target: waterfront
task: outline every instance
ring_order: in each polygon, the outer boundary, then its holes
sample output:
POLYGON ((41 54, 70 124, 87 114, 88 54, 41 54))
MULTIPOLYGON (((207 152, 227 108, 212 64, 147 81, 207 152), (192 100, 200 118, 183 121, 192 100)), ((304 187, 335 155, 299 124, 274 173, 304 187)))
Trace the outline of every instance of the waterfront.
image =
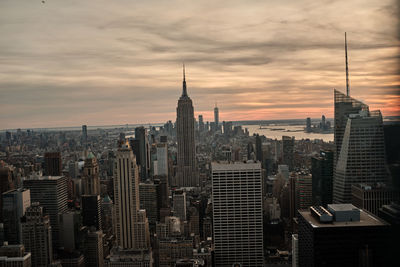
POLYGON ((307 139, 313 140, 316 139, 321 139, 326 142, 334 141, 334 137, 333 133, 324 134, 320 133, 308 133, 304 132, 304 126, 300 125, 284 125, 280 124, 278 125, 265 125, 260 129, 260 125, 242 125, 242 127, 248 129, 250 135, 257 134, 264 135, 268 138, 273 139, 282 139, 282 136, 286 135, 291 137, 294 136, 296 140, 307 139))

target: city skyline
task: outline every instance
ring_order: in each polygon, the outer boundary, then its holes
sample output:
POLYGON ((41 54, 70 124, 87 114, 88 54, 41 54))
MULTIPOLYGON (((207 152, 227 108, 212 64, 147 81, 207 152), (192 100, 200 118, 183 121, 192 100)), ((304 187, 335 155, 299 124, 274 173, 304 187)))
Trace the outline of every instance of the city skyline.
POLYGON ((218 102, 221 120, 290 119, 325 116, 333 118, 333 87, 345 93, 344 32, 347 31, 351 96, 369 104, 372 109, 380 109, 384 116, 400 115, 399 92, 397 14, 395 1, 344 1, 326 2, 302 1, 281 4, 267 1, 252 1, 251 5, 238 2, 189 4, 181 1, 134 3, 122 1, 89 3, 49 1, 27 2, 4 1, 0 4, 1 34, 7 37, 0 40, 0 102, 2 109, 0 120, 3 129, 88 125, 106 125, 162 122, 175 119, 176 99, 180 96, 181 65, 184 60, 187 67, 187 78, 195 108, 195 117, 202 113, 205 121, 212 121, 214 102, 218 102))

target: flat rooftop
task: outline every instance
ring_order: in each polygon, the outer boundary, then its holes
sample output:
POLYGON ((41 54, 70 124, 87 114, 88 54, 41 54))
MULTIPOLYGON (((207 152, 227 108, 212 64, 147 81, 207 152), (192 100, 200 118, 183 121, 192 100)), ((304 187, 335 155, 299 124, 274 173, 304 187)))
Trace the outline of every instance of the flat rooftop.
POLYGON ((323 223, 319 222, 319 220, 313 216, 309 210, 305 210, 303 211, 299 211, 299 213, 303 216, 305 220, 309 222, 313 228, 319 228, 340 227, 352 227, 373 226, 382 226, 389 225, 378 218, 362 210, 360 210, 360 221, 342 222, 337 222, 335 221, 327 223, 323 223))
POLYGON ((222 162, 218 163, 216 162, 212 162, 212 167, 211 167, 213 171, 218 170, 226 171, 241 170, 251 170, 255 169, 257 170, 261 170, 261 162, 247 161, 247 163, 241 162, 222 162))

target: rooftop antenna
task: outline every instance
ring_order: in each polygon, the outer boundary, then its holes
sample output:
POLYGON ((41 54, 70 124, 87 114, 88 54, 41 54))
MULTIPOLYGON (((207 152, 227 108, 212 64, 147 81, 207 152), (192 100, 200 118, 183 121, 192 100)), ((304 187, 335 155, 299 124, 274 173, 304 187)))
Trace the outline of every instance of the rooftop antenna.
POLYGON ((348 66, 348 62, 347 45, 347 36, 345 31, 345 53, 346 69, 346 92, 348 97, 350 94, 349 81, 348 66))

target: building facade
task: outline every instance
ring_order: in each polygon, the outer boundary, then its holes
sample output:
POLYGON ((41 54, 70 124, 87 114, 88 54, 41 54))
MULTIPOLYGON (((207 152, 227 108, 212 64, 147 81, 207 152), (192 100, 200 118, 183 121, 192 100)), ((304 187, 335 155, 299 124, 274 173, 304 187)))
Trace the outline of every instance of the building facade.
POLYGON ((244 163, 226 164, 212 163, 213 230, 215 250, 215 267, 225 266, 230 267, 238 264, 243 267, 252 267, 263 266, 263 227, 262 198, 261 163, 244 163))

